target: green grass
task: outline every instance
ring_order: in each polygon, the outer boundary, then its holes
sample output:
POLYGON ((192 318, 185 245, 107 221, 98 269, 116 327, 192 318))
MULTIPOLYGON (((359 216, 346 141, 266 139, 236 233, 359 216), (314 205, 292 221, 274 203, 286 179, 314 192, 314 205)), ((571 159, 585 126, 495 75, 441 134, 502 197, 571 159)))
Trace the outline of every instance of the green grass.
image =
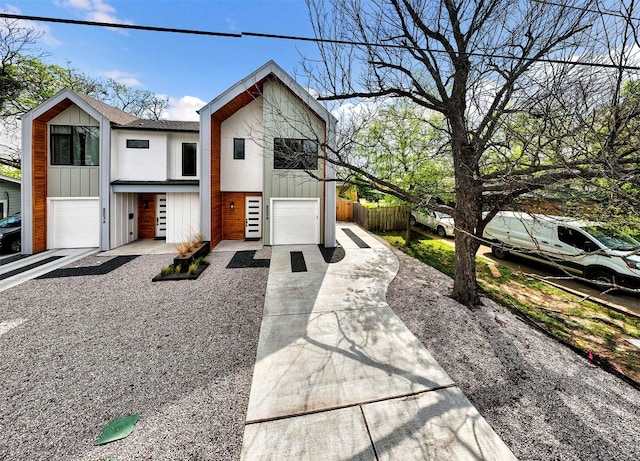
MULTIPOLYGON (((614 368, 619 367, 627 375, 640 383, 640 351, 625 341, 626 338, 640 338, 640 319, 610 309, 590 301, 582 299, 547 284, 541 281, 513 271, 506 267, 499 267, 501 276, 497 278, 493 276, 485 259, 476 257, 476 269, 478 283, 486 296, 502 304, 511 310, 523 315, 556 337, 581 349, 586 355, 590 352, 607 361, 614 368)), ((420 235, 412 238, 410 244, 405 246, 404 232, 387 232, 378 234, 391 244, 411 256, 453 278, 455 258, 454 248, 445 242, 420 235)))

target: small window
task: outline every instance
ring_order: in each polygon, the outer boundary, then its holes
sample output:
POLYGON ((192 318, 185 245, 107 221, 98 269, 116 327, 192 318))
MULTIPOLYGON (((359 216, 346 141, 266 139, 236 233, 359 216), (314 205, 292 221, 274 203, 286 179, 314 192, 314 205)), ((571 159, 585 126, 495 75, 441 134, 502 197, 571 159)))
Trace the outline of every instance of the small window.
POLYGON ((182 176, 197 176, 197 154, 197 147, 196 143, 182 143, 182 176))
POLYGON ((274 169, 318 170, 318 144, 314 141, 306 139, 274 138, 274 169))
POLYGON ((133 139, 127 139, 126 142, 126 146, 127 148, 136 149, 149 149, 149 140, 133 139))
POLYGON ((234 138, 234 151, 233 158, 242 160, 245 159, 245 139, 241 138, 234 138))

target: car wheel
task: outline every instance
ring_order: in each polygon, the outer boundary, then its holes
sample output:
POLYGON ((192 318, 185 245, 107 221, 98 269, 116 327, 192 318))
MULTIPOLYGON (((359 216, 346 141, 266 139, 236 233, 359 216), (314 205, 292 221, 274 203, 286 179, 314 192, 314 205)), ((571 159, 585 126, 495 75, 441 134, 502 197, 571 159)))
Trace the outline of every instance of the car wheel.
POLYGON ((442 238, 445 238, 446 236, 446 231, 443 226, 438 226, 437 229, 437 235, 442 238))
POLYGON ((508 251, 503 248, 503 247, 495 245, 491 247, 492 255, 498 259, 506 259, 508 254, 508 251))
POLYGON ((598 269, 600 270, 595 270, 589 273, 588 278, 596 284, 599 285, 611 285, 615 284, 615 274, 606 270, 602 270, 598 269))
POLYGON ((21 240, 19 239, 15 239, 10 245, 10 251, 14 253, 17 253, 21 251, 21 240))
POLYGON ((417 222, 416 221, 415 217, 412 215, 411 217, 410 215, 409 222, 410 226, 415 226, 417 222))

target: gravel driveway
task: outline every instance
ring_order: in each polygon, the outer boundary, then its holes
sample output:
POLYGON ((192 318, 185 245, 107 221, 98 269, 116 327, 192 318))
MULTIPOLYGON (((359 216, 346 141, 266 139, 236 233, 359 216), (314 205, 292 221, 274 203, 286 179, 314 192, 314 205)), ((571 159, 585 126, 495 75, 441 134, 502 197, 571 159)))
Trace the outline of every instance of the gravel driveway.
MULTIPOLYGON (((0 294, 0 323, 10 321, 18 325, 0 336, 0 459, 15 460, 61 459, 78 460, 239 460, 267 278, 268 268, 225 269, 233 253, 211 253, 212 264, 197 281, 149 282, 172 257, 165 255, 140 257, 104 276, 33 280, 0 294), (129 438, 100 447, 91 446, 103 426, 109 420, 138 412, 141 418, 129 438)), ((394 249, 400 261, 400 272, 389 288, 388 300, 392 308, 431 352, 520 460, 640 460, 640 392, 530 327, 498 305, 488 301, 484 307, 472 312, 446 297, 451 287, 451 279, 394 249)), ((78 265, 100 264, 104 259, 95 256, 82 260, 78 265)))
POLYGON ((445 296, 451 291, 452 279, 395 249, 400 262, 400 271, 390 286, 387 295, 390 306, 421 341, 520 460, 597 460, 636 461, 640 459, 640 392, 621 380, 595 366, 569 349, 529 326, 501 306, 485 299, 485 307, 472 311, 445 296))
MULTIPOLYGON (((267 268, 225 269, 233 253, 211 253, 211 266, 195 281, 151 282, 151 278, 173 259, 170 255, 142 256, 106 275, 73 277, 30 281, 0 294, 0 322, 27 320, 0 336, 0 460, 105 460, 111 457, 117 460, 149 459, 158 460, 239 460, 268 272, 267 268), (141 418, 127 439, 95 448, 93 442, 107 421, 139 412, 141 418)), ((83 266, 103 263, 104 258, 93 256, 76 263, 83 266)))

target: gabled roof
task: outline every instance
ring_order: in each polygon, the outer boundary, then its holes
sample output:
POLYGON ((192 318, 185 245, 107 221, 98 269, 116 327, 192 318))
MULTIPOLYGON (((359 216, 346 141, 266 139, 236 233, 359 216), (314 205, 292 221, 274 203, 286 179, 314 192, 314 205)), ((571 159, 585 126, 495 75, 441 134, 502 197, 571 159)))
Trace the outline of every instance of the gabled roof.
POLYGON ((76 105, 93 117, 97 119, 105 118, 112 123, 119 124, 128 123, 138 119, 138 117, 99 101, 91 97, 74 91, 69 89, 63 89, 50 98, 20 117, 24 120, 31 118, 34 119, 46 114, 52 114, 50 113, 58 107, 58 113, 68 107, 71 103, 76 105))
POLYGON ((0 175, 0 181, 5 181, 17 184, 18 185, 20 185, 22 180, 2 175, 0 175))
POLYGON ((74 93, 97 111, 111 122, 120 125, 129 123, 139 119, 138 117, 129 113, 104 103, 84 94, 73 92, 74 93))
POLYGON ((271 59, 261 67, 222 93, 198 111, 201 114, 207 112, 213 114, 242 94, 247 93, 253 94, 258 92, 263 82, 270 76, 274 76, 279 80, 305 104, 328 124, 333 124, 336 120, 324 106, 318 102, 315 98, 271 59))
POLYGON ((126 124, 122 124, 118 126, 114 126, 114 128, 133 129, 145 130, 162 131, 194 132, 199 132, 200 123, 192 121, 155 120, 137 119, 126 124))

